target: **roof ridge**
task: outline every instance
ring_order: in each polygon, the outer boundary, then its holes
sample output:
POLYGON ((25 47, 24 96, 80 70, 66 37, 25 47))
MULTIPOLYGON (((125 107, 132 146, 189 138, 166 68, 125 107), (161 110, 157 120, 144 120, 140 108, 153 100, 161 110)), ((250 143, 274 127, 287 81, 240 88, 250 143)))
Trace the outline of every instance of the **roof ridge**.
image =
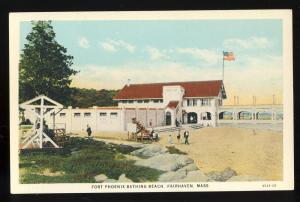
POLYGON ((203 80, 201 81, 178 81, 164 82, 160 82, 154 83, 156 82, 150 83, 139 83, 131 84, 128 86, 135 85, 143 85, 158 84, 164 84, 179 83, 191 83, 206 82, 212 82, 221 81, 222 83, 222 80, 203 80))

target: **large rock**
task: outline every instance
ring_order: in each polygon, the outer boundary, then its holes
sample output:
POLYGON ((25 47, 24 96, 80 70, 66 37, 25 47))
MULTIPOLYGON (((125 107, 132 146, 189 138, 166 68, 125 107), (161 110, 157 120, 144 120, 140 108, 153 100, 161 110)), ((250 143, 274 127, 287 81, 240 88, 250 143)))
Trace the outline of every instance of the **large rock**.
POLYGON ((196 170, 188 172, 185 178, 179 180, 178 182, 204 182, 208 181, 208 177, 201 171, 199 170, 196 170))
POLYGON ((133 182, 131 179, 127 178, 125 174, 123 174, 119 176, 119 178, 118 182, 133 182))
POLYGON ((176 182, 186 177, 186 173, 183 169, 182 171, 172 171, 165 173, 161 175, 160 176, 158 180, 160 182, 176 182))
POLYGON ((263 181, 265 180, 259 177, 244 175, 237 175, 239 176, 234 176, 227 180, 228 182, 241 181, 263 181))
POLYGON ((108 179, 108 178, 105 174, 101 174, 94 177, 94 178, 96 182, 101 183, 108 179))
POLYGON ((178 171, 183 171, 188 172, 192 171, 199 170, 197 166, 195 165, 197 164, 191 163, 179 169, 178 171))
POLYGON ((175 171, 191 163, 193 163, 193 160, 189 158, 185 155, 174 154, 164 153, 166 154, 162 154, 146 159, 139 160, 135 162, 135 165, 148 167, 164 171, 175 171))
POLYGON ((207 175, 209 179, 209 181, 219 181, 223 182, 226 181, 232 177, 237 175, 236 171, 234 171, 234 170, 230 168, 226 168, 226 169, 220 172, 216 171, 213 171, 207 174, 207 175))
POLYGON ((155 144, 150 144, 152 145, 149 145, 143 148, 136 150, 130 153, 132 154, 132 155, 148 157, 152 157, 157 155, 166 153, 167 151, 167 149, 163 146, 155 144))
POLYGON ((114 183, 119 182, 117 180, 113 179, 108 179, 103 182, 105 183, 114 183))

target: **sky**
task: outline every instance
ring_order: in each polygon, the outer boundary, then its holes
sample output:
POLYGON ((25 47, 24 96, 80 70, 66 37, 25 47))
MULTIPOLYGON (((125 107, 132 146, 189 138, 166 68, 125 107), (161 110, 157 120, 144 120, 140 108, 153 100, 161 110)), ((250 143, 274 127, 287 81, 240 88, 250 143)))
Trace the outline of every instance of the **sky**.
MULTIPOLYGON (((274 94, 276 103, 282 103, 283 80, 282 75, 282 20, 270 20, 150 20, 144 21, 140 20, 86 21, 51 21, 56 35, 56 40, 67 49, 67 53, 75 57, 71 68, 81 71, 73 77, 72 86, 83 88, 106 89, 121 89, 129 78, 131 83, 139 83, 181 81, 222 80, 223 51, 232 51, 235 56, 235 61, 224 61, 224 82, 227 98, 224 102, 225 105, 234 104, 234 96, 239 96, 239 104, 252 104, 253 96, 256 96, 256 104, 271 104, 274 94)), ((21 33, 20 46, 22 50, 28 34, 32 27, 30 22, 21 22, 21 33)))

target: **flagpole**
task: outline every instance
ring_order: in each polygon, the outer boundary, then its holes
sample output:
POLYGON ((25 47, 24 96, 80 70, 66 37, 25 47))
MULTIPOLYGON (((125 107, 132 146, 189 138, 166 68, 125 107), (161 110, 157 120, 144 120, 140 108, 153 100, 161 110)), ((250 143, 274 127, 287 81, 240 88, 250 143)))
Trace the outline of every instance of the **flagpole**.
POLYGON ((222 80, 224 84, 224 52, 223 50, 222 56, 223 60, 222 73, 222 80))

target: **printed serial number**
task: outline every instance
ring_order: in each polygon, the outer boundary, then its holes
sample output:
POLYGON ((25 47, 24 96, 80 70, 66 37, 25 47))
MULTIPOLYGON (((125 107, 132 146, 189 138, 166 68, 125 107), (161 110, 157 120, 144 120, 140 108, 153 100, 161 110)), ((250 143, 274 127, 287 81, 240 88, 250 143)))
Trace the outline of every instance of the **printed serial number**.
POLYGON ((263 184, 262 187, 276 187, 276 184, 263 184))

